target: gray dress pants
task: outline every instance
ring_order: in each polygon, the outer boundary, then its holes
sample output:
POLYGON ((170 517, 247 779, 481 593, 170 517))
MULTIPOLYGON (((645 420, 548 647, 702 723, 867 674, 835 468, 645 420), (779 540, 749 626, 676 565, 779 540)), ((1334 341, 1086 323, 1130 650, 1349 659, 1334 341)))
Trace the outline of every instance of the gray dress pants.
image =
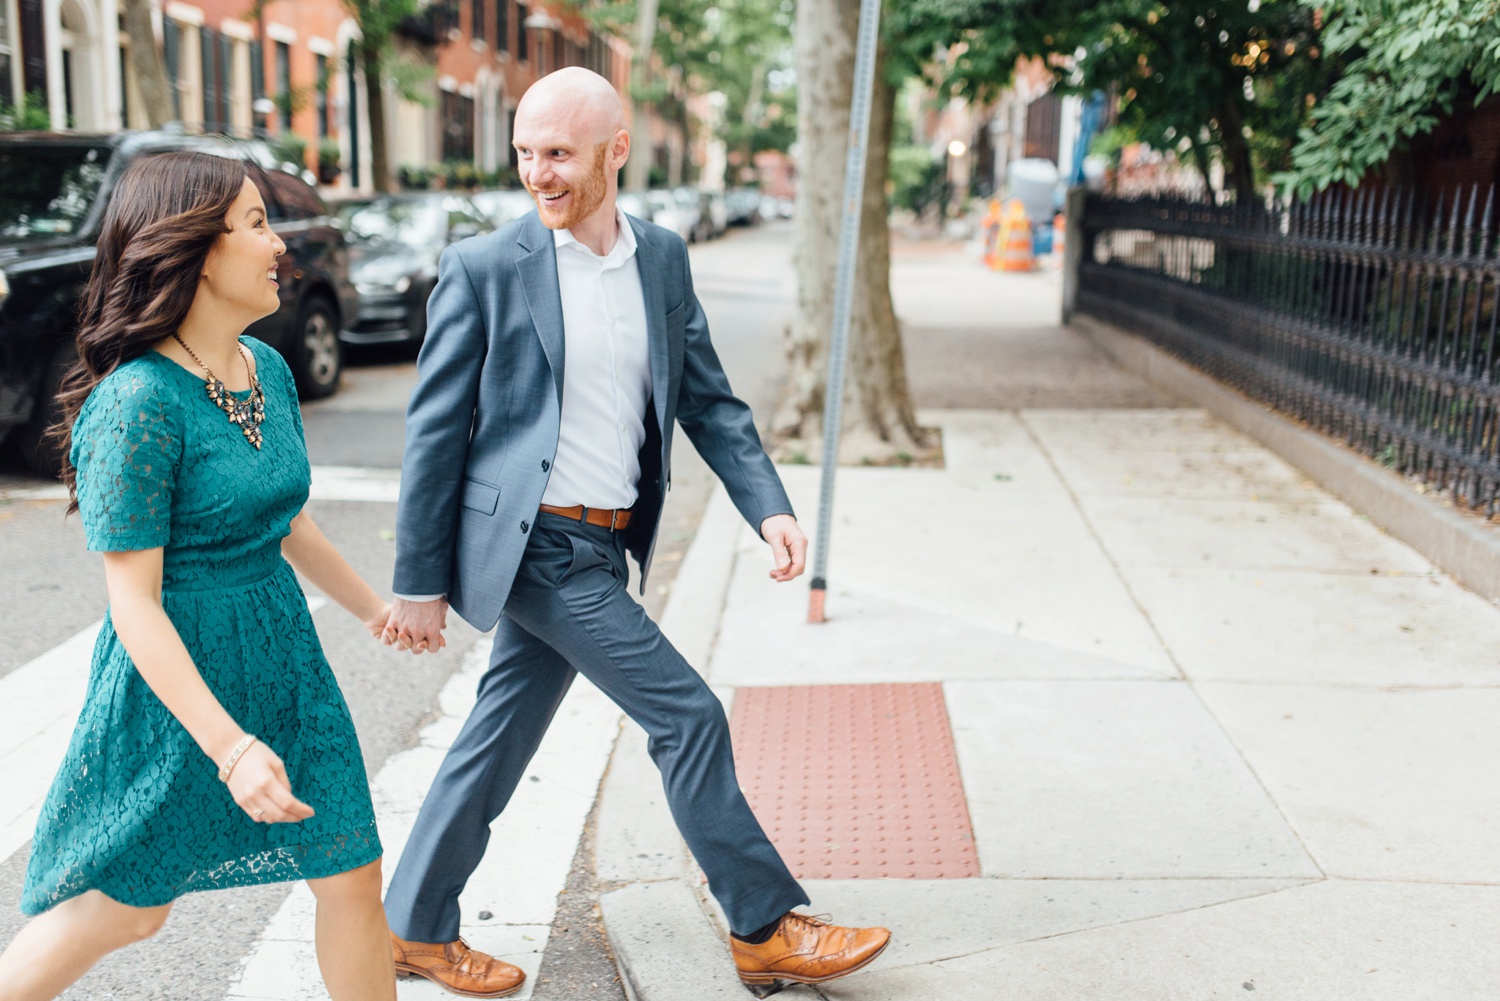
POLYGON ((720 702, 629 594, 623 539, 617 532, 540 512, 496 634, 489 668, 479 683, 477 703, 447 755, 423 805, 387 893, 386 909, 392 932, 411 941, 448 942, 459 936, 458 896, 486 850, 492 820, 503 811, 576 673, 582 673, 647 731, 649 752, 661 772, 672 816, 736 933, 749 933, 808 901, 750 810, 735 776, 728 724, 720 702))

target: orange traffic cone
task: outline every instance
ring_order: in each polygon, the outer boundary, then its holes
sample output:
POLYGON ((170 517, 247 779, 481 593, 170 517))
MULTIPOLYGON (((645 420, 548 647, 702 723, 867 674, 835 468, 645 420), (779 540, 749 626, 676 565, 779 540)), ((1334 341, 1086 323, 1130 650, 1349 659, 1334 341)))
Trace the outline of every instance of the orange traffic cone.
POLYGON ((1030 221, 1019 199, 1012 199, 1007 205, 1000 226, 1000 270, 1008 272, 1029 272, 1036 267, 1030 221))
POLYGON ((1060 257, 1065 251, 1066 222, 1065 213, 1060 212, 1055 214, 1053 221, 1053 252, 1060 257))
POLYGON ((984 262, 987 267, 998 270, 1000 265, 999 250, 1000 230, 1002 215, 999 199, 991 199, 981 224, 984 234, 984 262))

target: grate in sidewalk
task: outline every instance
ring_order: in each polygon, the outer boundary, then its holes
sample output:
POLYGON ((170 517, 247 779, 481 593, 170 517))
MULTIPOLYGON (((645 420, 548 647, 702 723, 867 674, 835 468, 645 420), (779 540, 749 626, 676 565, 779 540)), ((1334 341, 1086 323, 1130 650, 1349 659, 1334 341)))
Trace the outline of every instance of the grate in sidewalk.
POLYGON ((810 879, 887 878, 959 878, 980 876, 967 807, 940 683, 738 688, 731 721, 739 779, 748 801, 795 876, 810 879))

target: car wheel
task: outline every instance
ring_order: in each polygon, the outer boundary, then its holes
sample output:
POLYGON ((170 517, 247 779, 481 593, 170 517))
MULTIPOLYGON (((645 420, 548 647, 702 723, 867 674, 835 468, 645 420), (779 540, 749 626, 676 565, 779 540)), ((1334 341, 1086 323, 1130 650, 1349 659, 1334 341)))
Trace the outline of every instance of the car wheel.
POLYGON ((342 367, 342 355, 334 307, 324 298, 314 297, 307 300, 299 310, 288 346, 288 360, 301 396, 310 399, 319 399, 332 395, 337 389, 342 367))
POLYGON ((77 360, 76 347, 70 336, 67 341, 55 350, 38 389, 38 395, 31 419, 16 431, 17 443, 29 467, 39 475, 55 478, 61 474, 64 458, 61 442, 48 434, 49 429, 62 417, 62 408, 57 396, 63 378, 77 360))

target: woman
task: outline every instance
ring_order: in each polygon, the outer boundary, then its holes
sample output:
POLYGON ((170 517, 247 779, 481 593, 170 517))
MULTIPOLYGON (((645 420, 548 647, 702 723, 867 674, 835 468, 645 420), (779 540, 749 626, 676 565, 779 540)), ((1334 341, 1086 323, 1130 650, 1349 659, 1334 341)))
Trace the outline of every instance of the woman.
POLYGON ((176 897, 200 890, 306 878, 317 899, 317 956, 334 1001, 395 999, 392 956, 381 900, 381 850, 359 747, 346 706, 321 649, 293 568, 381 636, 390 607, 344 562, 304 510, 310 475, 293 381, 281 357, 241 331, 278 308, 277 258, 286 248, 270 229, 260 194, 236 159, 179 151, 144 158, 123 172, 107 210, 81 315, 78 365, 64 386, 62 435, 70 461, 64 475, 91 549, 102 551, 110 607, 97 643, 87 697, 67 754, 38 820, 21 905, 31 920, 0 957, 0 1001, 52 999, 113 949, 144 939, 161 927, 176 897))

